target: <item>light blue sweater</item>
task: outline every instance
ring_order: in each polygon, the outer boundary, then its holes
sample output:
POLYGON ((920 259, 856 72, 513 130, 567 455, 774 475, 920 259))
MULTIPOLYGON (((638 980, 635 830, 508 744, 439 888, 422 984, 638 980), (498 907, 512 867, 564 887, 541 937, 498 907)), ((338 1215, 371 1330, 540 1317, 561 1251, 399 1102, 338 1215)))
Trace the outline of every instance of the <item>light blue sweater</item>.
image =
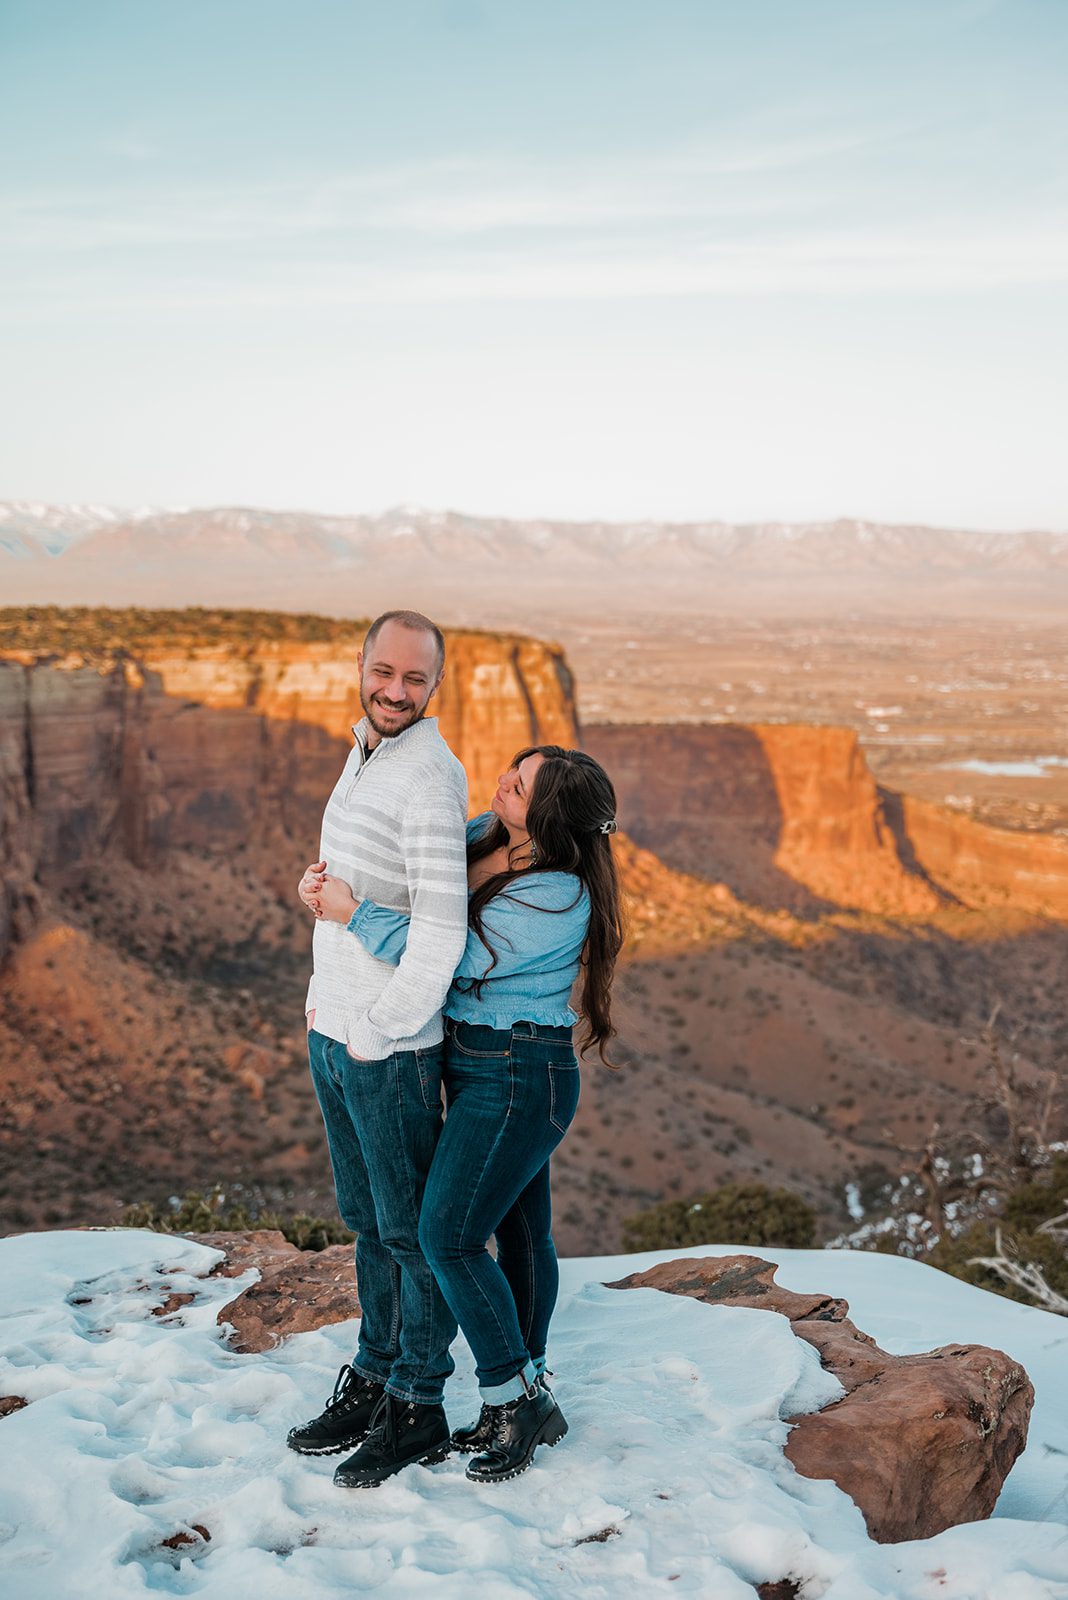
MULTIPOLYGON (((494 959, 474 930, 469 930, 466 946, 445 1001, 444 1012, 453 1019, 504 1031, 520 1020, 548 1026, 571 1026, 578 1018, 568 1002, 577 975, 589 925, 590 905, 588 892, 575 874, 554 871, 527 875, 492 899, 483 911, 483 928, 497 958, 479 998, 468 990, 469 980, 484 977, 494 959)), ((347 925, 371 955, 389 964, 397 964, 407 945, 409 916, 364 899, 347 925)), ((494 813, 485 813, 467 823, 467 840, 477 837, 494 819, 494 813)))

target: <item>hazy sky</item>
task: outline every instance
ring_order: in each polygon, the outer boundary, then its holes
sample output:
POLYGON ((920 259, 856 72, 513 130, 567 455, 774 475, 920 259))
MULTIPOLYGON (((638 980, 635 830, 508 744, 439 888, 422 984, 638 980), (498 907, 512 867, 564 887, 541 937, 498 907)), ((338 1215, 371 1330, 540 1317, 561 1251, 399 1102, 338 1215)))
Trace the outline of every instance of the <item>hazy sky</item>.
POLYGON ((0 0, 2 170, 0 497, 163 504, 239 503, 339 511, 377 510, 398 502, 520 515, 761 519, 850 515, 984 527, 1068 527, 1068 11, 1065 0, 358 0, 180 0, 0 0))

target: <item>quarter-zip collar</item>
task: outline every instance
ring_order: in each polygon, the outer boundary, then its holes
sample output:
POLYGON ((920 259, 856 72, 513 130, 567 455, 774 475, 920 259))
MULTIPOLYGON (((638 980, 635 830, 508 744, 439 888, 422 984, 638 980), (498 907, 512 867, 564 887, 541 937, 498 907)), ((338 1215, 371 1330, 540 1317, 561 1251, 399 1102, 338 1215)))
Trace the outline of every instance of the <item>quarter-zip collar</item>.
POLYGON ((373 755, 378 759, 393 750, 409 746, 429 736, 437 735, 437 717, 423 717, 394 736, 381 738, 373 751, 368 751, 367 736, 372 727, 369 720, 365 715, 351 730, 362 751, 362 765, 373 755))

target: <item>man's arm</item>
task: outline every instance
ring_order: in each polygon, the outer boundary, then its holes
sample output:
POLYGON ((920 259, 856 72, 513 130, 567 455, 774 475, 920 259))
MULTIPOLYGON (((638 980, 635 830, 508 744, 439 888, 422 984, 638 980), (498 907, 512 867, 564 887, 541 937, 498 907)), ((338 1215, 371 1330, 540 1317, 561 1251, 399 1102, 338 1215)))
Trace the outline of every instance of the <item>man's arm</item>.
POLYGON ((408 804, 402 821, 401 842, 411 902, 411 916, 406 947, 391 978, 366 1015, 354 1025, 347 1042, 353 1055, 374 1059, 391 1054, 398 1040, 417 1034, 440 1009, 465 946, 467 927, 467 887, 465 833, 465 798, 459 786, 441 784, 416 793, 408 804))

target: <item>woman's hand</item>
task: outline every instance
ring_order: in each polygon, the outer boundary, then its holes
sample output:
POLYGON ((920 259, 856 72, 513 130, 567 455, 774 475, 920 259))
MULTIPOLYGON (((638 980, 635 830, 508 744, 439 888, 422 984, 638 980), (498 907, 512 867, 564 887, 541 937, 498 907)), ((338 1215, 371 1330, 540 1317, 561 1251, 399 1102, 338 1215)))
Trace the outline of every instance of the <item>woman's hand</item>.
POLYGON ((304 905, 309 909, 314 909, 312 896, 317 895, 322 886, 322 881, 325 874, 326 862, 323 860, 308 866, 298 883, 298 895, 304 905))
POLYGON ((343 880, 332 875, 323 873, 320 887, 309 896, 308 902, 318 917, 343 923, 348 922, 359 904, 355 899, 347 883, 343 880))

